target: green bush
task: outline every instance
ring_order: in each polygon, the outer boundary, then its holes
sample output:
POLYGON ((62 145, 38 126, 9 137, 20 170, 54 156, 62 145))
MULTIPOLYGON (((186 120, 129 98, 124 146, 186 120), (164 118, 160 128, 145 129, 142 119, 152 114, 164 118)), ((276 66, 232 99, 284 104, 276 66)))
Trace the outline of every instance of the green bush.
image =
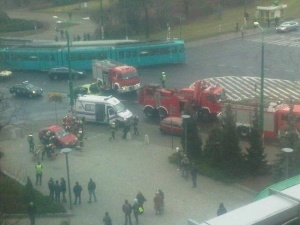
POLYGON ((0 208, 0 212, 4 214, 27 214, 26 209, 27 205, 26 201, 30 201, 34 199, 37 210, 37 214, 54 213, 62 213, 66 212, 65 208, 60 204, 53 201, 49 196, 45 196, 36 190, 30 188, 30 183, 29 185, 27 181, 27 188, 16 181, 0 173, 0 208), (6 203, 2 205, 1 203, 6 203), (30 190, 30 193, 27 191, 30 190))
POLYGON ((36 29, 41 29, 43 26, 43 24, 39 22, 32 20, 13 19, 10 19, 5 22, 6 23, 1 23, 0 26, 0 33, 14 32, 21 31, 34 30, 36 26, 36 29))

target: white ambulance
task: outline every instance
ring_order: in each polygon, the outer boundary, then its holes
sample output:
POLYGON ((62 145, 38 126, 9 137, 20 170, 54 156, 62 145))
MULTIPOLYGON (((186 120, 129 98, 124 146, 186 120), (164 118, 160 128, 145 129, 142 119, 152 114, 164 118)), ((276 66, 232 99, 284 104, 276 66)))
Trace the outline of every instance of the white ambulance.
POLYGON ((126 120, 131 118, 133 114, 124 106, 122 102, 116 98, 111 96, 106 96, 86 95, 82 95, 84 96, 79 96, 76 100, 73 110, 76 116, 81 117, 85 117, 85 121, 110 124, 109 123, 114 120, 122 123, 126 120))

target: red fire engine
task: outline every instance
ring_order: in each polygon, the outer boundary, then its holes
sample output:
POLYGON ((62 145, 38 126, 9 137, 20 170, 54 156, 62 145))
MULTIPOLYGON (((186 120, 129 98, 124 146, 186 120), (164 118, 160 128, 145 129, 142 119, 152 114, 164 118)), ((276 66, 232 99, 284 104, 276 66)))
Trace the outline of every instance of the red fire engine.
POLYGON ((104 60, 102 61, 98 60, 93 60, 92 67, 93 77, 98 83, 101 89, 106 90, 113 90, 119 93, 131 92, 140 89, 140 82, 138 73, 136 68, 131 66, 119 63, 115 61, 109 60, 104 60))
POLYGON ((217 85, 211 85, 210 83, 198 80, 194 84, 194 85, 188 88, 182 88, 181 90, 160 88, 159 85, 153 84, 143 86, 140 91, 139 98, 139 103, 144 106, 143 113, 148 117, 152 117, 158 113, 159 117, 174 116, 180 116, 186 104, 191 105, 201 118, 206 119, 210 118, 212 115, 216 115, 220 112, 221 108, 220 101, 224 95, 222 87, 217 85))
MULTIPOLYGON (((264 111, 264 137, 274 138, 278 136, 283 129, 287 128, 289 115, 290 111, 290 106, 287 104, 278 103, 274 102, 269 102, 265 104, 264 111)), ((246 102, 247 103, 239 102, 230 102, 224 104, 230 104, 231 106, 234 117, 239 134, 244 137, 248 136, 253 125, 253 120, 255 115, 255 111, 260 109, 257 104, 246 102)), ((296 128, 298 131, 300 128, 299 120, 300 116, 300 105, 293 105, 293 109, 292 114, 293 112, 296 128)), ((226 107, 223 107, 223 111, 221 115, 224 115, 226 107)))

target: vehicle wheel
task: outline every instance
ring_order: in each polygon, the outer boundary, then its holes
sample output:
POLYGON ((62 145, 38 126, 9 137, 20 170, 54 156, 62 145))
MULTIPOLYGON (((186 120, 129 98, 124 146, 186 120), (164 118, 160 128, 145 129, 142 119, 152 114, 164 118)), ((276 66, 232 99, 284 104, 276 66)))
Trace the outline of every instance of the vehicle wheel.
POLYGON ((53 78, 54 80, 58 80, 58 75, 54 75, 53 78))
POLYGON ((161 119, 163 119, 168 116, 168 113, 165 108, 159 108, 158 110, 160 118, 161 119))
POLYGON ((73 79, 78 80, 79 79, 79 75, 75 74, 73 79))
POLYGON ((153 118, 155 114, 155 109, 152 107, 148 106, 143 109, 145 110, 143 110, 145 115, 149 118, 153 118))
POLYGON ((10 90, 10 93, 12 94, 16 93, 12 90, 10 90))
POLYGON ((103 89, 103 82, 104 81, 100 80, 96 83, 98 83, 98 87, 101 89, 103 89))
POLYGON ((29 94, 28 97, 31 98, 34 96, 31 94, 29 94))
POLYGON ((248 127, 244 126, 239 126, 238 128, 238 132, 240 136, 244 138, 248 137, 249 133, 250 133, 250 129, 248 127))

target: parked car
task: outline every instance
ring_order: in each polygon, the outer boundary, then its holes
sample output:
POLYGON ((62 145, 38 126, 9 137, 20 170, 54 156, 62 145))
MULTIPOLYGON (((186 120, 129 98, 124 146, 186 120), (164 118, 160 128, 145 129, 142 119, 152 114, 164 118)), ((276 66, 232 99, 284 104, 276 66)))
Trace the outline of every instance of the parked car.
POLYGON ((73 91, 75 99, 76 97, 77 99, 78 95, 101 95, 101 92, 98 86, 97 87, 97 83, 94 83, 90 84, 86 84, 75 87, 73 91))
POLYGON ((61 126, 55 125, 51 125, 39 130, 39 137, 42 142, 43 142, 46 132, 48 131, 50 132, 50 136, 53 136, 54 138, 54 144, 58 147, 64 148, 69 147, 73 147, 77 144, 78 140, 76 136, 73 134, 65 131, 61 126))
POLYGON ((1 71, 0 74, 0 80, 5 81, 5 80, 9 80, 12 76, 12 72, 7 70, 3 71, 1 71))
MULTIPOLYGON (((69 68, 65 67, 60 67, 58 68, 53 68, 49 71, 48 75, 50 79, 54 80, 63 79, 68 79, 69 77, 69 68)), ((82 71, 78 71, 71 69, 72 78, 75 79, 81 79, 86 77, 86 72, 82 71)))
POLYGON ((24 81, 24 82, 17 84, 16 84, 9 89, 10 93, 13 94, 20 96, 25 96, 30 97, 41 96, 43 92, 42 88, 35 86, 27 81, 24 81))
POLYGON ((182 124, 182 118, 180 117, 167 117, 162 120, 161 120, 159 128, 162 134, 171 134, 181 136, 183 131, 182 124))
POLYGON ((299 26, 298 22, 294 21, 285 21, 287 22, 283 22, 280 26, 276 27, 276 31, 279 32, 287 32, 297 30, 299 26))

